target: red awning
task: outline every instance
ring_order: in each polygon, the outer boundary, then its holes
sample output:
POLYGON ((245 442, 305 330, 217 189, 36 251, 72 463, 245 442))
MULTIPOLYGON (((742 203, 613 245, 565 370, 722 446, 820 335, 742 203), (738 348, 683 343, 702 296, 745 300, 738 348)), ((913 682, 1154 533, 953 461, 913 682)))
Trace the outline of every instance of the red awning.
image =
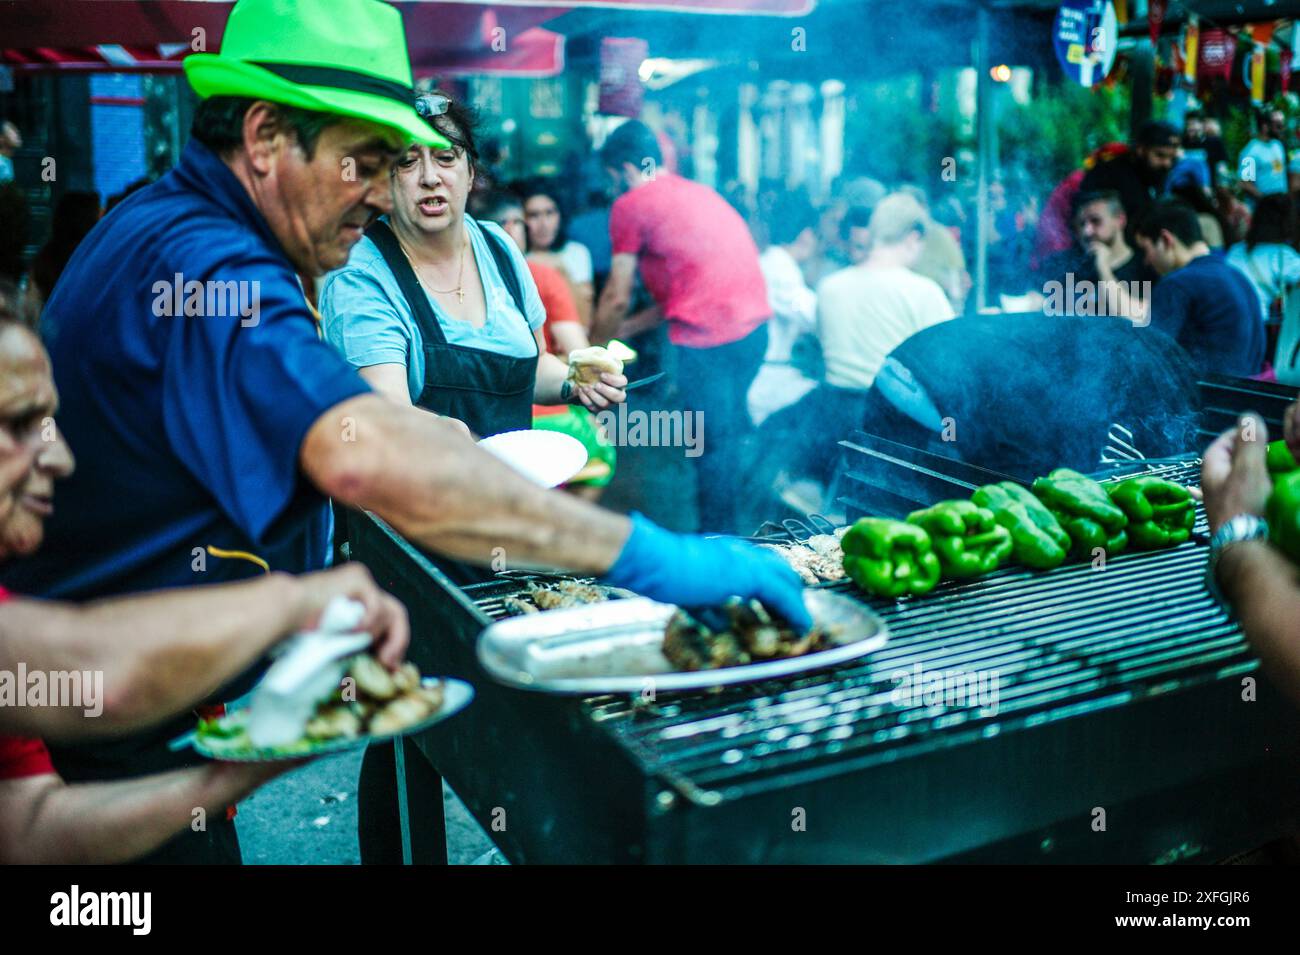
MULTIPOLYGON (((564 5, 572 9, 620 9, 674 11, 686 13, 725 15, 786 16, 804 16, 815 8, 815 0, 564 0, 564 5)), ((531 6, 550 5, 546 0, 493 0, 494 4, 500 6, 531 6)), ((451 3, 473 3, 477 0, 444 0, 451 3)))
MULTIPOLYGON (((191 43, 195 29, 203 29, 207 50, 216 51, 232 3, 225 0, 42 0, 36 1, 0 0, 0 34, 6 48, 25 49, 59 47, 86 48, 101 44, 122 44, 148 47, 173 43, 191 43)), ((482 19, 490 13, 513 36, 573 9, 589 8, 663 10, 697 13, 799 16, 812 10, 815 0, 559 0, 496 0, 490 4, 469 0, 400 0, 395 4, 402 11, 413 56, 439 50, 469 50, 483 45, 482 19)))
MULTIPOLYGON (((4 38, 3 61, 21 69, 89 69, 112 70, 175 69, 199 36, 206 51, 217 51, 232 2, 200 0, 43 0, 39 3, 0 1, 0 38, 4 38)), ((547 4, 520 6, 440 2, 396 3, 403 15, 412 62, 418 71, 430 72, 444 63, 464 63, 483 55, 486 71, 506 71, 515 66, 543 76, 555 64, 554 47, 531 32, 534 27, 565 12, 565 8, 547 4), (522 48, 518 55, 493 50, 493 40, 501 35, 522 48)))
MULTIPOLYGON (((0 0, 0 61, 20 70, 174 71, 199 37, 204 50, 218 50, 232 0, 42 0, 38 3, 0 0)), ((674 10, 689 14, 801 15, 811 10, 815 0, 563 0, 562 7, 551 0, 499 0, 489 5, 471 0, 409 0, 395 3, 402 12, 413 65, 417 74, 506 74, 528 76, 551 76, 564 69, 563 36, 537 28, 540 24, 575 9, 674 10), (495 48, 504 36, 506 50, 495 48)))
MULTIPOLYGON (((189 45, 177 44, 148 47, 100 44, 95 46, 74 48, 41 47, 30 49, 0 49, 0 62, 19 72, 56 71, 113 72, 180 72, 183 58, 190 53, 189 45)), ((564 36, 535 26, 513 38, 503 51, 485 51, 469 50, 440 52, 432 63, 417 63, 414 69, 417 78, 432 76, 503 75, 518 77, 545 77, 557 75, 564 70, 564 36)))
POLYGON ((517 77, 546 77, 558 75, 564 70, 565 36, 536 26, 520 34, 509 43, 507 49, 499 52, 452 53, 439 56, 436 63, 417 65, 414 71, 417 78, 431 75, 444 76, 505 75, 517 77))
POLYGON ((180 71, 182 57, 190 51, 188 45, 180 45, 176 48, 109 45, 99 45, 86 47, 67 48, 59 47, 40 47, 28 49, 0 49, 0 62, 20 72, 57 70, 62 71, 135 72, 140 71, 154 72, 180 71))

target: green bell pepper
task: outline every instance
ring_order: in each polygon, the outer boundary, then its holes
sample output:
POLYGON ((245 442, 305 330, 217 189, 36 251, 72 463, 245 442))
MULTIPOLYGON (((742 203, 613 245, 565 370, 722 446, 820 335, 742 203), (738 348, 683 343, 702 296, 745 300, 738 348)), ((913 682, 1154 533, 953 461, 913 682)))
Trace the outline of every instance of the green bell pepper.
POLYGON ((1278 477, 1266 506, 1266 517, 1269 528, 1270 542, 1292 560, 1300 563, 1300 470, 1278 477))
POLYGON ((1119 554, 1127 544, 1126 526, 1129 520, 1123 511, 1113 502, 1099 483, 1080 473, 1066 468, 1059 468, 1033 482, 1032 491, 1054 515, 1071 540, 1073 555, 1083 559, 1091 558, 1096 548, 1101 548, 1109 555, 1119 554))
POLYGON ((1269 443, 1267 450, 1267 468, 1270 474, 1283 474, 1300 469, 1300 465, 1290 451, 1284 440, 1276 440, 1269 443))
POLYGON ((973 503, 992 511, 997 522, 1009 530, 1013 543, 1013 553, 1016 560, 1028 567, 1038 569, 1049 569, 1060 565, 1065 559, 1071 542, 1069 537, 1049 510, 1027 489, 1012 481, 979 487, 972 496, 973 503))
POLYGON ((1135 477, 1110 485, 1107 490, 1112 501, 1124 511, 1129 520, 1128 531, 1129 541, 1135 548, 1148 549, 1176 546, 1189 540, 1195 520, 1195 506, 1187 488, 1174 482, 1154 477, 1135 477))
POLYGON ((921 527, 905 522, 879 518, 861 518, 842 537, 843 565, 846 573, 862 590, 877 596, 895 598, 907 594, 920 595, 928 592, 939 582, 941 571, 939 560, 933 552, 929 535, 921 527))
POLYGON ((933 550, 937 555, 945 578, 960 579, 975 577, 994 571, 1012 552, 1011 532, 997 523, 992 511, 965 500, 950 500, 910 513, 906 520, 921 527, 929 534, 933 550))

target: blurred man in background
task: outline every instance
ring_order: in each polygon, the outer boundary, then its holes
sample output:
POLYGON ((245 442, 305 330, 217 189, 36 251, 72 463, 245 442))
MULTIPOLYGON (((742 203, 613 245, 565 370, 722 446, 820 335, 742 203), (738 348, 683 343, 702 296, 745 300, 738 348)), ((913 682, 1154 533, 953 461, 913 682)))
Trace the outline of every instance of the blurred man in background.
POLYGON ((1082 179, 1079 191, 1083 193, 1114 192, 1118 194, 1127 219, 1126 235, 1131 244, 1137 223, 1163 192, 1166 178, 1177 160, 1181 142, 1178 130, 1169 123, 1151 120, 1143 123, 1138 129, 1130 149, 1122 153, 1100 157, 1096 164, 1082 179))
POLYGON ((621 194, 612 206, 610 221, 613 257, 609 276, 597 308, 592 337, 598 343, 635 334, 666 320, 676 353, 679 385, 708 432, 703 451, 696 459, 697 503, 701 530, 713 532, 736 532, 734 480, 740 470, 743 447, 753 428, 745 397, 766 355, 770 309, 757 249, 744 219, 712 188, 664 171, 659 142, 649 128, 634 119, 615 129, 601 149, 602 163, 621 194), (637 270, 658 305, 658 312, 638 321, 625 323, 637 270))
POLYGON ((1288 192, 1287 155, 1283 140, 1285 133, 1285 115, 1279 110, 1260 111, 1256 116, 1256 134, 1243 149, 1239 157, 1238 170, 1241 188, 1250 199, 1257 200, 1267 195, 1279 194, 1288 192))
POLYGON ((1259 373, 1264 360, 1265 344, 1263 317, 1258 297, 1250 282, 1219 253, 1213 253, 1203 239, 1196 212, 1178 201, 1166 200, 1153 207, 1137 228, 1137 239, 1150 267, 1163 276, 1154 288, 1150 302, 1137 303, 1128 313, 1141 324, 1149 324, 1182 344, 1200 371, 1245 377, 1259 373))
POLYGON ((816 324, 816 294, 808 286, 801 268, 817 253, 816 213, 806 199, 794 198, 770 215, 765 229, 772 243, 760 256, 760 263, 772 312, 768 348, 763 364, 749 390, 748 407, 755 425, 761 425, 771 414, 798 401, 816 386, 816 380, 795 363, 795 346, 799 339, 814 332, 816 324))
POLYGON ((910 195, 898 193, 883 198, 872 214, 869 226, 869 251, 864 261, 825 278, 817 288, 817 332, 825 366, 825 383, 811 399, 815 404, 803 424, 816 419, 818 432, 832 441, 818 441, 819 450, 812 451, 824 480, 828 479, 835 440, 862 426, 866 395, 887 355, 916 332, 956 316, 947 297, 936 282, 912 271, 924 251, 926 234, 934 226, 919 203, 910 195))
POLYGON ((1056 253, 1045 260, 1037 270, 1041 294, 1050 301, 1054 291, 1064 290, 1066 304, 1071 312, 1077 312, 1078 293, 1088 296, 1089 314, 1108 314, 1107 303, 1114 300, 1101 283, 1149 281, 1157 278, 1125 239, 1127 221, 1117 192, 1090 193, 1077 195, 1074 223, 1076 242, 1072 248, 1056 253))

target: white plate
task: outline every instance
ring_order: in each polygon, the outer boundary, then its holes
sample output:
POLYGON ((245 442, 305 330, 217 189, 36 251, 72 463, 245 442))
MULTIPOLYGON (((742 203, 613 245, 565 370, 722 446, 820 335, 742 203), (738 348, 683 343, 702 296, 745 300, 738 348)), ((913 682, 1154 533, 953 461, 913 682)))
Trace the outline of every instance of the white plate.
POLYGON ((535 429, 505 432, 480 440, 478 445, 541 487, 553 488, 567 481, 583 469, 588 459, 587 451, 580 441, 569 435, 553 431, 535 429))
MULTIPOLYGON (((424 719, 395 733, 378 735, 364 734, 360 736, 319 741, 304 739, 285 746, 257 748, 248 739, 246 731, 229 737, 208 737, 197 731, 181 739, 191 745, 202 755, 213 760, 231 762, 266 762, 297 759, 340 752, 365 746, 370 743, 418 733, 439 723, 464 709, 473 700, 474 690, 470 684, 451 678, 435 679, 426 677, 422 682, 426 685, 441 683, 444 693, 443 703, 439 709, 424 719)), ((247 710, 235 710, 220 719, 234 726, 245 725, 247 710)))

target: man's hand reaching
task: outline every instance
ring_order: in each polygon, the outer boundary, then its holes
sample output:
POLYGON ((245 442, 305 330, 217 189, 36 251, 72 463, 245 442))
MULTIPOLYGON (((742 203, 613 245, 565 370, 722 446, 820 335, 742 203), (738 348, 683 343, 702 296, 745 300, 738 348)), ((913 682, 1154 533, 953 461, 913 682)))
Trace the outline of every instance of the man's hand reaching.
POLYGON ((1241 418, 1237 426, 1225 432, 1208 448, 1203 457, 1201 489, 1211 532, 1215 531, 1226 521, 1239 514, 1263 515, 1272 486, 1266 464, 1268 438, 1267 425, 1257 416, 1249 414, 1241 418))

